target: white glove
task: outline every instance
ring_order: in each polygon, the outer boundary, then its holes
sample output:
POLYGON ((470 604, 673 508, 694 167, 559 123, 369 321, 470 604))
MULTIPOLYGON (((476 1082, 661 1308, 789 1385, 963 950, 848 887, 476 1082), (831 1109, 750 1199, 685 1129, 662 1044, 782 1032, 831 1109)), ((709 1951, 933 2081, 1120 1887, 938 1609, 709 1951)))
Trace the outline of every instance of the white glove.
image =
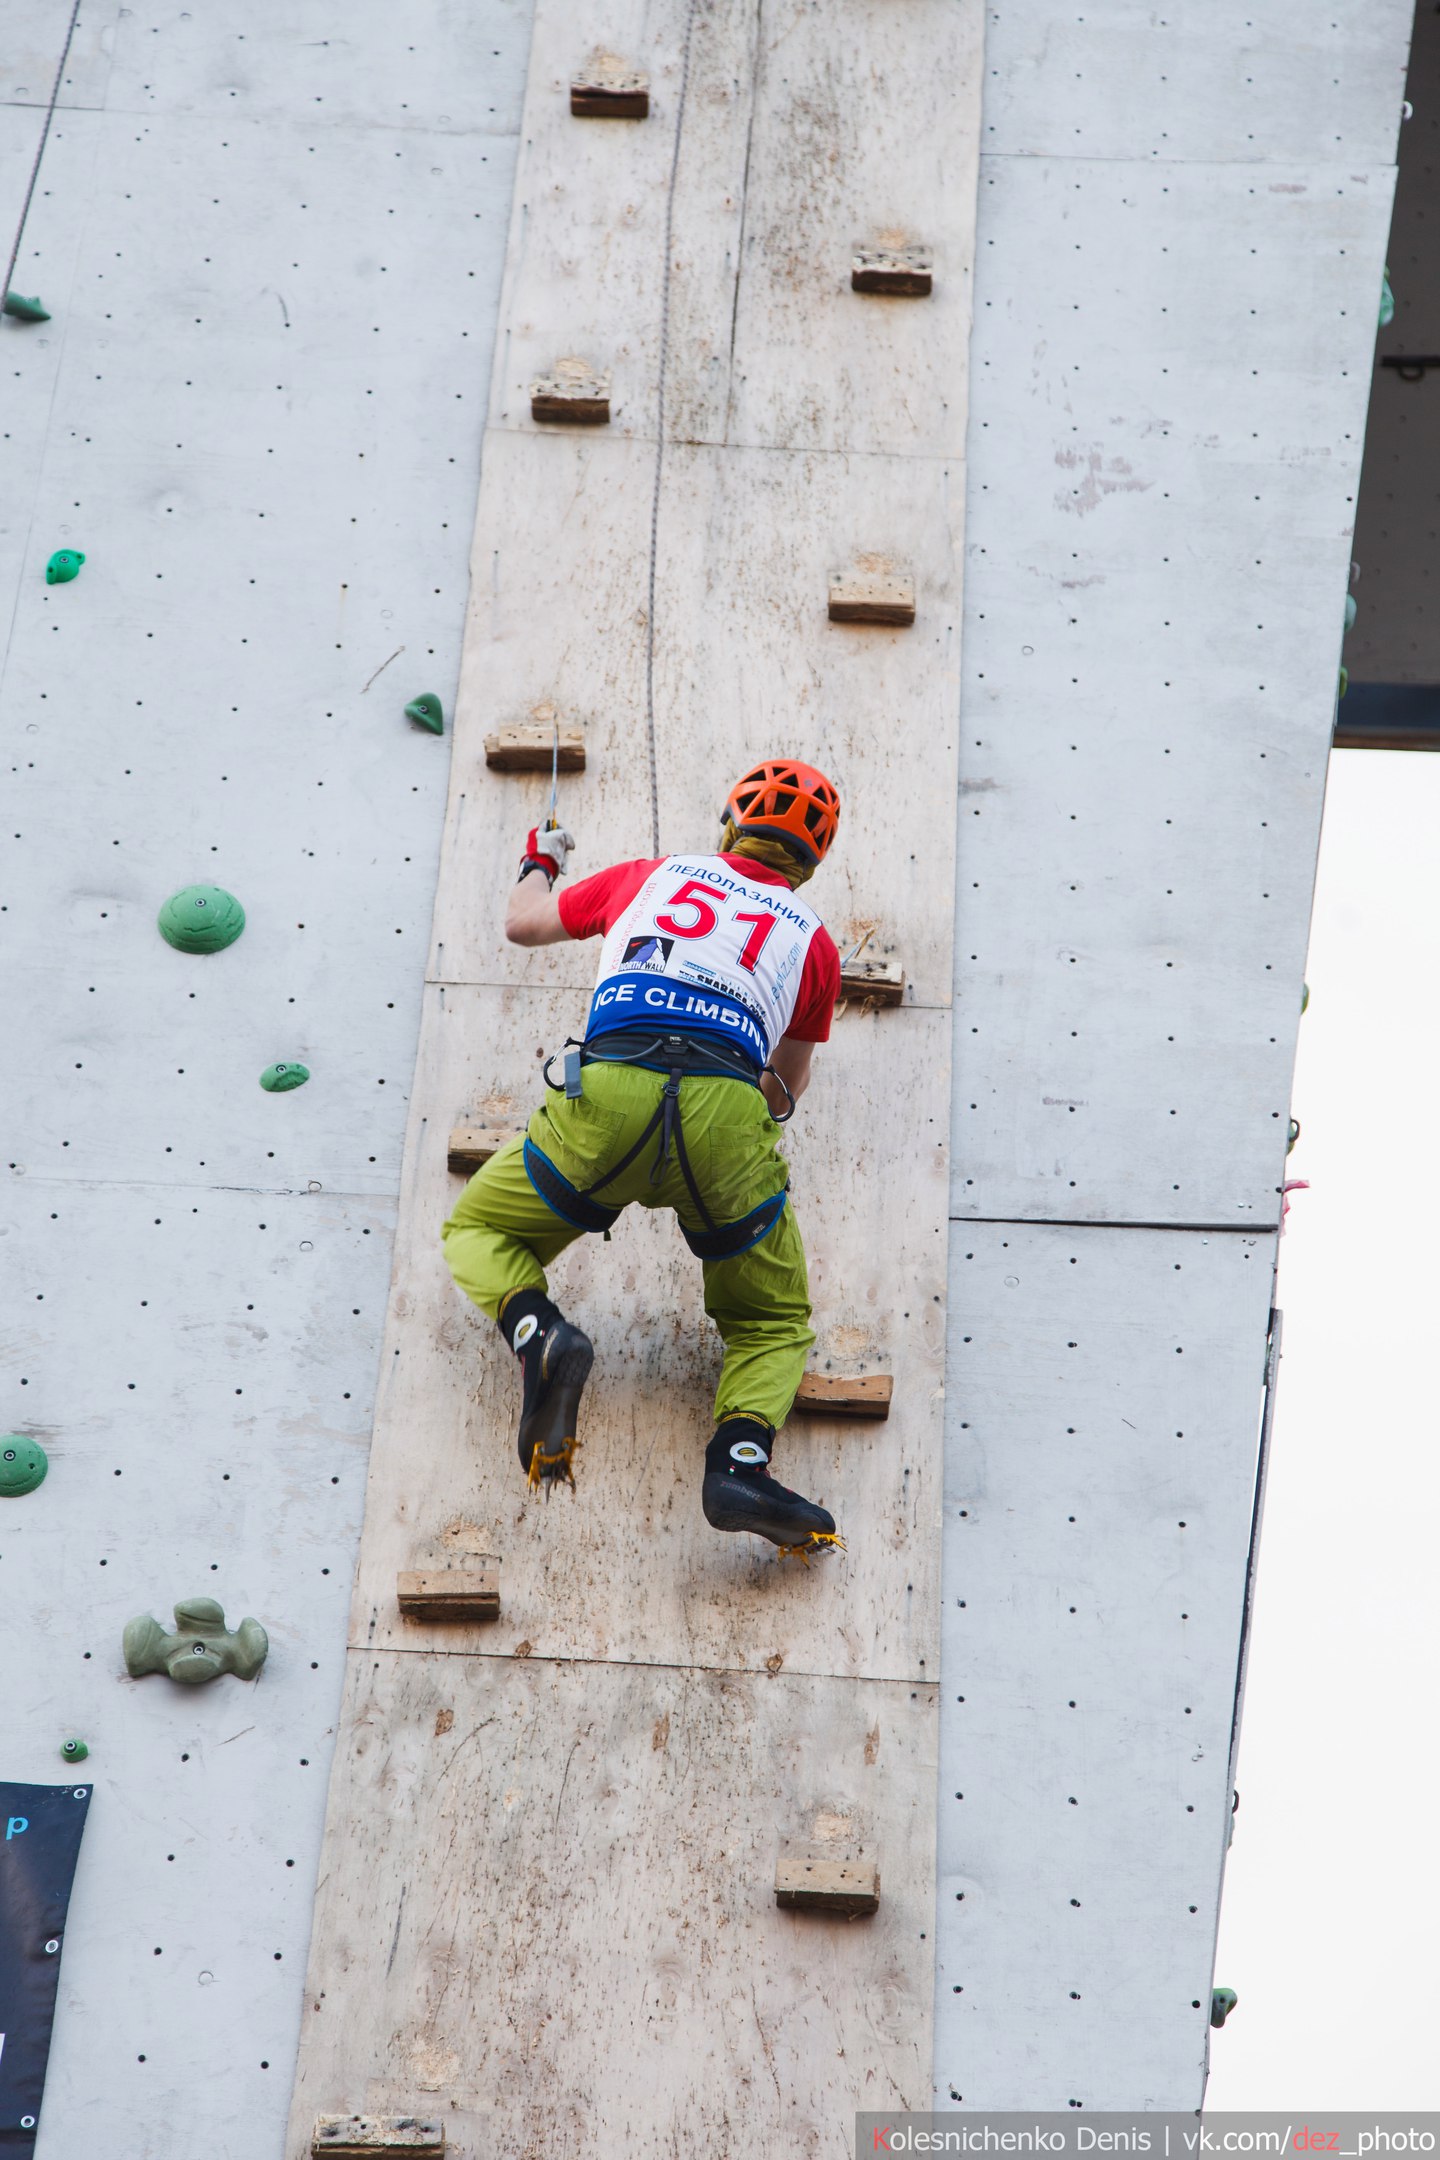
POLYGON ((550 885, 564 872, 568 855, 577 846, 574 837, 563 827, 556 826, 548 829, 533 828, 528 835, 526 850, 521 866, 521 876, 529 869, 538 868, 544 872, 550 885))

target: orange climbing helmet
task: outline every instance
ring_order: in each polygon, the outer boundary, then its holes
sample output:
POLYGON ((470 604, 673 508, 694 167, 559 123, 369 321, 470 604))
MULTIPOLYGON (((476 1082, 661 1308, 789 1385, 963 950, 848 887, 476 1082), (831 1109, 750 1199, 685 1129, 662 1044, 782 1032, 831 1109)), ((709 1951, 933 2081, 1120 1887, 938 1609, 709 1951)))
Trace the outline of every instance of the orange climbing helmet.
POLYGON ((821 862, 832 843, 838 824, 841 802, 835 787, 817 768, 799 761, 776 759, 762 761, 747 771, 732 789, 723 812, 724 819, 733 823, 739 835, 775 836, 812 863, 821 862))

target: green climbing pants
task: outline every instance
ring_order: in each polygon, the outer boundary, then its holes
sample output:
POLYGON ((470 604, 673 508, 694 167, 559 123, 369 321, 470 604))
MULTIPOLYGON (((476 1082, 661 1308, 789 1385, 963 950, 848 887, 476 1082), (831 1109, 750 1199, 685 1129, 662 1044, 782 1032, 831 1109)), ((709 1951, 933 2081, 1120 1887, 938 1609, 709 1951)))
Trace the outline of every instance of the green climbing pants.
MULTIPOLYGON (((703 1263, 705 1308, 723 1339, 725 1354, 715 1402, 715 1419, 747 1413, 778 1429, 789 1412, 813 1339, 804 1246, 788 1202, 771 1229, 744 1253, 703 1263)), ((545 1268, 584 1231, 563 1219, 537 1192, 526 1169, 519 1137, 502 1147, 470 1180, 442 1229, 447 1264, 462 1291, 494 1319, 510 1293, 524 1288, 547 1289, 545 1268)), ((760 1090, 736 1079, 691 1075, 681 1080, 680 1108, 685 1148, 696 1185, 715 1224, 735 1222, 784 1187, 787 1172, 776 1148, 774 1125, 760 1090)), ((641 1067, 597 1062, 585 1065, 580 1098, 550 1092, 529 1121, 529 1138, 568 1183, 583 1192, 632 1149, 658 1106, 666 1077, 641 1067)), ((704 1231, 674 1151, 658 1184, 649 1182, 661 1142, 658 1131, 629 1168, 594 1196, 604 1207, 671 1207, 688 1231, 704 1231)))

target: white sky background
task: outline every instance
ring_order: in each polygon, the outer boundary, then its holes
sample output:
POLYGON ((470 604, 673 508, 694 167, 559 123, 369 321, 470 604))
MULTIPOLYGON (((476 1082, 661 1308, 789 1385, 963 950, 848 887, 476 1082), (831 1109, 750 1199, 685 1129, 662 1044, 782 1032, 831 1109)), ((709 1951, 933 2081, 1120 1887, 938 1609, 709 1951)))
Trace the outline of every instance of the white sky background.
POLYGON ((1293 1107, 1303 1127, 1288 1173, 1314 1182, 1293 1198, 1279 1269, 1284 1342, 1237 1780, 1241 1801, 1227 1867, 1215 1981, 1236 1988, 1240 2005, 1212 2042, 1207 2108, 1432 2108, 1440 2104, 1440 1211, 1437 1202, 1440 1054, 1440 754, 1342 751, 1332 756, 1293 1107))

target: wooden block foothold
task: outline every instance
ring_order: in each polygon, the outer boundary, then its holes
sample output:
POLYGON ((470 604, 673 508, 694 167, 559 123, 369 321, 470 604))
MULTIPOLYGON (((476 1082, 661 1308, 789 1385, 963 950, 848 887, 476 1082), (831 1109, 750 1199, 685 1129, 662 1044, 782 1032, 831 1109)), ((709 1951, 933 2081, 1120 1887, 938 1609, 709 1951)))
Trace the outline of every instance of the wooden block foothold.
POLYGON ((570 90, 570 108, 572 116, 602 118, 643 119, 649 116, 649 77, 644 71, 629 66, 616 55, 602 51, 594 53, 572 79, 570 90))
POLYGON ((857 247, 852 257, 851 286, 856 291, 911 296, 929 296, 933 287, 933 256, 930 248, 918 245, 889 247, 876 245, 857 247))
POLYGON ((539 378, 531 386, 531 415, 536 422, 564 424, 603 425, 610 421, 610 374, 594 370, 587 361, 577 359, 561 359, 550 376, 539 378))
POLYGON ((446 2151, 446 2133, 443 2121, 415 2116, 350 2115, 317 2117, 311 2141, 312 2160, 373 2160, 374 2155, 443 2156, 446 2151))
POLYGON ((807 1372, 802 1378, 793 1405, 794 1414, 881 1420, 888 1419, 893 1391, 893 1376, 887 1372, 845 1376, 807 1372))
POLYGON ((847 1000, 865 1001, 878 1006, 898 1006, 903 1002, 906 980, 903 966, 895 960, 858 958, 841 960, 841 997, 847 1000))
POLYGON ((450 1171, 469 1176, 481 1167, 511 1139, 519 1136, 514 1130, 488 1127, 464 1123, 453 1129, 449 1137, 447 1161, 450 1171))
POLYGON ((776 1866, 775 1897, 777 1905, 786 1909, 825 1912, 852 1917, 876 1912, 879 1904, 880 1886, 878 1867, 869 1861, 794 1852, 781 1854, 776 1866))
MULTIPOLYGON (((507 773, 532 771, 550 774, 555 741, 553 727, 549 722, 525 721, 507 724, 485 737, 485 763, 493 770, 507 773)), ((559 737, 558 770, 563 773, 576 773, 586 770, 585 735, 575 727, 561 727, 559 737)))
POLYGON ((872 567, 863 563, 851 569, 830 573, 828 609, 830 621, 907 626, 915 622, 916 606, 913 576, 890 565, 872 567))
POLYGON ((497 1620, 501 1613, 497 1570, 472 1566, 400 1572, 397 1579, 397 1599, 400 1612, 406 1618, 435 1622, 476 1622, 497 1620))

